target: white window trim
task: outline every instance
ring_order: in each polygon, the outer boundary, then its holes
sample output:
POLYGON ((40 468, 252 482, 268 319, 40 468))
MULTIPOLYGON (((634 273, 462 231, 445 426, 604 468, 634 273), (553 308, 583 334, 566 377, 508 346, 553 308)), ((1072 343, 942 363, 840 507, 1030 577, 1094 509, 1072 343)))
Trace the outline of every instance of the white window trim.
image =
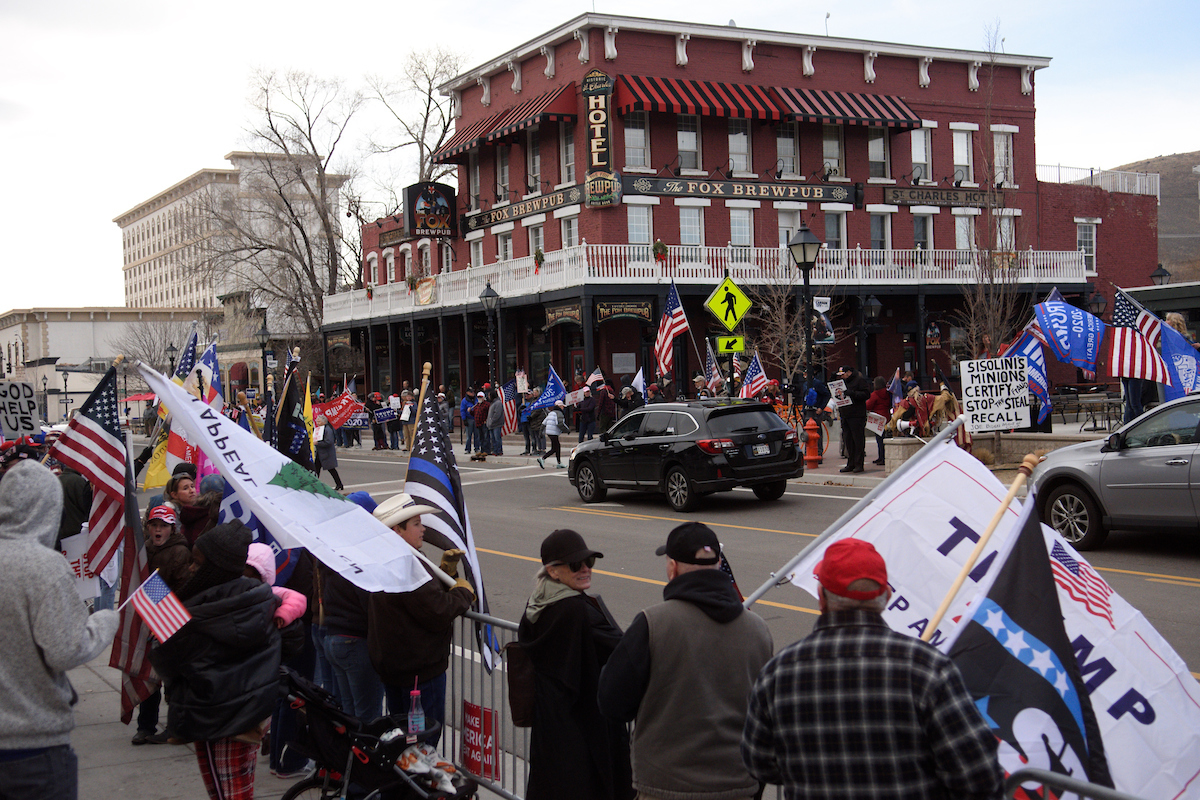
POLYGON ((573 216, 578 216, 581 211, 581 204, 574 204, 553 210, 553 218, 558 219, 573 216))
POLYGON ((971 131, 978 131, 980 126, 976 123, 958 122, 952 122, 947 125, 950 130, 971 131))
POLYGON ((724 202, 726 208, 737 209, 756 209, 761 208, 761 201, 757 200, 737 199, 727 199, 724 202))
POLYGON ((887 214, 898 213, 899 209, 899 205, 881 204, 867 204, 864 209, 871 214, 887 214))
POLYGON ((559 190, 565 188, 569 188, 576 185, 576 183, 569 181, 567 182, 561 183, 554 186, 554 190, 559 190))
MULTIPOLYGON (((682 241, 683 236, 682 232, 683 222, 681 213, 680 217, 680 247, 704 247, 706 242, 705 231, 705 216, 703 212, 699 212, 698 216, 700 240, 699 244, 683 244, 682 241)), ((680 208, 693 208, 698 207, 685 205, 680 208)))
POLYGON ((1022 216, 1022 209, 1016 208, 996 208, 991 211, 996 216, 1005 216, 1009 217, 1022 216))
POLYGON ((964 207, 957 207, 950 209, 953 216, 978 216, 982 214, 982 209, 978 208, 964 207))
POLYGON ((692 169, 680 169, 680 175, 686 177, 707 177, 709 173, 702 169, 692 169))
POLYGON ((827 182, 832 183, 853 183, 852 178, 844 176, 830 176, 827 180, 827 182))
POLYGON ((741 171, 736 171, 732 173, 732 178, 743 179, 755 179, 759 178, 759 173, 749 171, 745 172, 741 171))
POLYGON ((710 198, 692 198, 680 197, 673 200, 675 206, 680 207, 710 207, 712 202, 710 198))
POLYGON ((624 196, 622 200, 624 204, 628 205, 659 206, 661 198, 654 196, 631 195, 624 196))
POLYGON ((911 214, 915 216, 936 215, 940 213, 942 207, 934 206, 911 206, 909 209, 911 214))
POLYGON ((1075 217, 1073 221, 1077 224, 1090 224, 1097 225, 1102 223, 1102 218, 1098 217, 1075 217))
POLYGON ((1019 133, 1019 126, 1008 124, 992 124, 989 129, 995 133, 1013 133, 1011 134, 1019 133))
POLYGON ((390 256, 394 256, 395 252, 394 247, 388 247, 380 250, 380 255, 385 259, 390 256))
POLYGON ((485 236, 486 231, 482 229, 467 232, 464 236, 464 241, 471 242, 480 240, 485 236))
MULTIPOLYGON (((626 173, 641 174, 648 174, 652 175, 657 173, 657 170, 652 167, 632 166, 625 166, 622 171, 626 173)), ((566 187, 574 184, 565 184, 566 187)), ((700 174, 708 174, 702 172, 700 174)))
POLYGON ((774 201, 773 206, 776 210, 785 211, 794 211, 807 210, 808 204, 804 202, 790 201, 774 201))
POLYGON ((896 179, 883 177, 869 177, 867 181, 868 184, 879 184, 894 185, 898 182, 896 179))
POLYGON ((515 222, 512 221, 504 223, 498 224, 491 228, 491 232, 497 235, 514 231, 515 229, 515 222))
POLYGON ((939 122, 931 120, 924 120, 924 118, 921 122, 921 128, 931 128, 935 129, 939 127, 939 122))
POLYGON ((846 212, 852 212, 854 208, 853 204, 845 203, 821 203, 819 208, 823 211, 846 212))
POLYGON ((523 226, 527 228, 538 225, 544 224, 547 218, 546 213, 540 213, 542 214, 531 215, 522 219, 521 221, 523 226))

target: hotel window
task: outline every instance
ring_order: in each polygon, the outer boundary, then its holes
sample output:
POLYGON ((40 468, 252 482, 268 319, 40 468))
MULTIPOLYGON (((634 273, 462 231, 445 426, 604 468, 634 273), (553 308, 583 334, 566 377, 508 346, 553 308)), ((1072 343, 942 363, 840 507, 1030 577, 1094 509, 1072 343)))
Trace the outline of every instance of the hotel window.
POLYGON ((388 283, 392 283, 396 281, 395 270, 395 259, 393 254, 389 254, 386 258, 386 272, 387 274, 386 279, 388 283))
POLYGON ((798 124, 794 122, 782 122, 776 127, 777 159, 775 167, 778 172, 785 175, 800 175, 800 169, 798 124))
POLYGON ((480 169, 478 152, 471 152, 469 156, 468 166, 469 186, 468 184, 469 200, 469 206, 471 210, 478 210, 480 207, 480 169))
POLYGON ((913 215, 914 233, 914 247, 921 250, 927 251, 933 249, 933 217, 930 215, 913 215))
POLYGON ((886 178, 890 176, 887 130, 880 128, 871 128, 868 132, 868 149, 869 177, 878 178, 886 178))
POLYGON ((628 239, 630 244, 649 245, 653 242, 651 238, 652 230, 651 220, 652 216, 652 207, 632 205, 627 207, 628 231, 628 239))
POLYGON ((824 215, 825 221, 825 244, 828 249, 837 250, 844 249, 845 235, 845 212, 836 212, 826 211, 824 215))
POLYGON ((414 275, 412 264, 412 256, 410 251, 405 251, 403 255, 403 273, 405 278, 409 277, 414 275))
POLYGON ((734 171, 743 172, 748 172, 752 170, 751 161, 750 126, 749 120, 740 118, 729 118, 728 123, 728 138, 730 158, 729 163, 734 171))
POLYGON ((484 264, 483 246, 483 242, 481 238, 470 243, 470 252, 471 266, 480 266, 484 264))
POLYGON ((510 154, 510 148, 506 145, 498 145, 496 152, 496 193, 498 197, 497 202, 508 202, 509 198, 510 180, 509 162, 510 154))
POLYGON ((885 250, 890 249, 890 214, 871 214, 870 221, 871 249, 878 250, 885 250))
POLYGON ((579 245, 578 226, 578 216, 572 216, 561 219, 562 248, 573 247, 579 245))
POLYGON ((1002 251, 1011 251, 1015 250, 1015 235, 1014 216, 996 216, 996 244, 995 249, 1002 251))
POLYGON ((452 271, 453 257, 453 252, 452 248, 448 243, 444 243, 441 247, 441 263, 439 272, 446 273, 452 271))
POLYGON ((973 182, 973 152, 972 131, 954 130, 953 135, 954 177, 955 181, 973 182))
POLYGON ((753 213, 751 209, 736 209, 730 209, 730 245, 735 249, 730 260, 739 261, 748 261, 750 257, 750 249, 753 245, 753 213))
POLYGON ((1077 242, 1076 249, 1083 252, 1086 272, 1095 272, 1095 259, 1096 225, 1092 223, 1077 223, 1077 242))
POLYGON ((827 173, 831 175, 844 175, 842 168, 843 151, 842 134, 842 125, 822 125, 822 140, 823 164, 827 173))
POLYGON ((535 127, 527 133, 525 150, 526 160, 526 193, 541 193, 541 166, 540 143, 540 131, 535 127))
POLYGON ((570 121, 565 121, 560 124, 559 148, 560 162, 560 183, 572 183, 576 180, 574 138, 574 123, 570 121))
POLYGON ((780 248, 786 248, 791 239, 799 228, 800 211, 778 211, 778 226, 779 244, 780 248))
POLYGON ((498 260, 503 261, 511 260, 513 252, 512 232, 499 234, 497 237, 497 254, 498 260))
MULTIPOLYGON (((680 245, 687 247, 699 247, 704 245, 703 214, 703 208, 697 207, 680 207, 679 211, 680 223, 680 245)), ((699 250, 693 250, 684 259, 688 261, 700 261, 700 255, 699 250)))
POLYGON ((974 229, 974 216, 961 215, 963 216, 955 216, 955 247, 959 250, 971 250, 975 249, 974 229))
POLYGON ((931 165, 931 130, 927 128, 919 128, 911 131, 912 164, 913 172, 911 176, 912 183, 922 180, 934 180, 931 165))
POLYGON ((532 256, 536 250, 542 249, 544 252, 544 229, 542 225, 535 225, 528 228, 529 246, 529 253, 532 256))
POLYGON ((648 114, 644 111, 631 111, 625 115, 624 124, 625 162, 626 166, 638 166, 643 167, 649 165, 648 114))
POLYGON ((992 131, 994 148, 995 164, 994 177, 995 183, 1015 184, 1013 164, 1013 134, 1008 132, 1000 132, 992 131))
POLYGON ((698 115, 680 114, 677 118, 677 143, 679 155, 679 164, 681 169, 699 169, 701 164, 700 151, 700 119, 698 115))
POLYGON ((419 277, 425 277, 431 275, 431 254, 429 245, 424 245, 419 250, 420 266, 419 277))

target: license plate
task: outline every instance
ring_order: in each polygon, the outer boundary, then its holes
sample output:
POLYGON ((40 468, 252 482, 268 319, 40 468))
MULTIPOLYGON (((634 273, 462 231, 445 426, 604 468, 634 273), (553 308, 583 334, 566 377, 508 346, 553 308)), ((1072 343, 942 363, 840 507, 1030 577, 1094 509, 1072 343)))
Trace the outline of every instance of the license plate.
POLYGON ((760 444, 754 444, 752 448, 752 454, 755 456, 762 456, 770 454, 770 445, 766 443, 762 443, 760 444))

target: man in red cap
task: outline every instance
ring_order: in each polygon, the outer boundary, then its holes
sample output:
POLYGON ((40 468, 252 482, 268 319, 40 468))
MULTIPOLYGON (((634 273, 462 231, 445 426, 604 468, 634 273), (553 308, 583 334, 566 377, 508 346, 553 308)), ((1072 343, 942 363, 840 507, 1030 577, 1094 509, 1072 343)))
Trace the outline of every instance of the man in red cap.
POLYGON ((884 560, 869 542, 848 537, 829 546, 815 571, 822 614, 809 636, 779 652, 761 671, 752 691, 741 746, 743 760, 750 773, 762 782, 784 785, 786 796, 846 800, 868 797, 880 800, 1000 799, 1003 773, 997 759, 997 740, 982 717, 952 660, 929 644, 890 629, 881 615, 891 597, 884 560))

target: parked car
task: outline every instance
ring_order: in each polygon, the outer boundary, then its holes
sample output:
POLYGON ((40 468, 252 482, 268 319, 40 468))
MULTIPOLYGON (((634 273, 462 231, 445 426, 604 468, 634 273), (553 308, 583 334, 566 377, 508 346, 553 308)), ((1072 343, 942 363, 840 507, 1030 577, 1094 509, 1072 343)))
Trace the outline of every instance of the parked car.
POLYGON ((1049 453, 1030 477, 1042 518, 1081 551, 1101 547, 1110 529, 1197 529, 1200 498, 1200 397, 1192 395, 1158 406, 1120 428, 1105 439, 1068 446, 1049 453))
POLYGON ((755 401, 716 399, 646 406, 629 413, 597 438, 580 443, 569 453, 568 476, 584 502, 602 502, 610 488, 636 489, 663 492, 676 512, 694 509, 703 494, 749 486, 761 500, 776 500, 785 493, 787 479, 803 475, 804 464, 796 433, 769 405, 755 401))

